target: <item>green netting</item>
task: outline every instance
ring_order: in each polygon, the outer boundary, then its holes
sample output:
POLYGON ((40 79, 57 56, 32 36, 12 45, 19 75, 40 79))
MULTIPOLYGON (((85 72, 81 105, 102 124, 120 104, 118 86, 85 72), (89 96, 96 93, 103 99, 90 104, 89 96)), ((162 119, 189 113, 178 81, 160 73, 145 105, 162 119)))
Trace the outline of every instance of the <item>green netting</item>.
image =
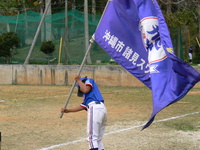
POLYGON ((183 43, 182 38, 181 29, 172 29, 170 30, 171 36, 171 37, 173 45, 174 51, 177 57, 178 57, 183 60, 184 60, 183 52, 184 54, 183 49, 183 43))
MULTIPOLYGON (((25 13, 13 16, 4 16, 0 15, 0 34, 11 31, 16 32, 19 37, 21 42, 20 47, 15 49, 12 58, 11 63, 16 63, 21 64, 25 62, 27 55, 29 51, 35 35, 39 24, 43 14, 32 11, 28 11, 25 13)), ((46 15, 43 25, 38 37, 30 58, 30 63, 37 64, 46 64, 48 63, 46 55, 40 51, 40 46, 42 41, 51 40, 56 46, 56 50, 51 56, 51 64, 58 64, 59 45, 61 36, 63 39, 61 61, 60 63, 65 63, 65 44, 64 44, 66 28, 65 27, 65 10, 55 14, 50 15, 46 15)), ((84 13, 77 10, 68 11, 68 41, 69 39, 68 48, 68 63, 81 63, 84 56, 86 50, 85 45, 84 17, 84 13)), ((94 63, 98 60, 101 60, 101 62, 109 62, 110 58, 107 53, 103 50, 95 43, 92 46, 90 53, 92 63, 94 63)), ((89 38, 91 37, 95 30, 101 16, 99 15, 94 15, 88 14, 89 32, 89 38)), ((0 57, 0 63, 6 63, 5 58, 0 57)))
MULTIPOLYGON (((11 63, 23 64, 25 61, 35 35, 39 24, 43 14, 32 11, 28 11, 25 13, 13 16, 4 16, 0 15, 0 34, 10 31, 16 32, 21 40, 20 47, 15 50, 11 59, 11 63)), ((38 37, 32 53, 30 59, 30 63, 35 64, 47 64, 48 60, 46 55, 40 51, 40 46, 42 41, 52 40, 52 41, 56 46, 56 51, 52 54, 50 59, 52 64, 58 64, 59 44, 61 36, 63 40, 61 59, 61 63, 65 64, 65 52, 66 47, 64 43, 66 30, 65 25, 65 10, 55 14, 50 15, 46 15, 42 28, 38 37)), ((68 41, 69 39, 68 48, 68 64, 81 63, 84 56, 86 50, 85 46, 84 19, 84 13, 77 10, 68 11, 68 41)), ((104 63, 110 62, 110 56, 95 43, 92 46, 90 53, 92 64, 99 60, 104 63)), ((175 52, 177 56, 183 59, 182 42, 180 33, 177 29, 172 29, 171 32, 172 40, 174 47, 175 52)), ((101 16, 99 15, 94 15, 88 14, 89 32, 89 38, 91 37, 95 30, 97 26, 101 16)), ((0 56, 0 63, 6 63, 6 59, 0 56)))

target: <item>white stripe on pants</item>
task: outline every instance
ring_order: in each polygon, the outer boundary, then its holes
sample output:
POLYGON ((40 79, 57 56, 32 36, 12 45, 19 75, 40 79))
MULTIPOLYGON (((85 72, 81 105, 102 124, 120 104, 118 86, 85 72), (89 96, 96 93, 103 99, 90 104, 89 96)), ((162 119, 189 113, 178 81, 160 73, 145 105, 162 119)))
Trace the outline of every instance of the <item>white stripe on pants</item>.
POLYGON ((99 104, 95 104, 94 102, 91 104, 89 104, 88 114, 87 129, 87 133, 89 145, 89 149, 96 148, 98 148, 100 150, 104 149, 104 146, 102 140, 105 128, 107 121, 107 111, 103 103, 99 104))

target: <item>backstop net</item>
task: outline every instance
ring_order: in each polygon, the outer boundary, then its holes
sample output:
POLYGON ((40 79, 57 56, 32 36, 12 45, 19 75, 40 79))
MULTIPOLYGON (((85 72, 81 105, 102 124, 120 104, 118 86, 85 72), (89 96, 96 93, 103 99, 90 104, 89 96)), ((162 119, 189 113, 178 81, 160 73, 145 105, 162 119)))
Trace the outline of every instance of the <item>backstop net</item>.
MULTIPOLYGON (((59 64, 57 63, 66 64, 80 64, 82 61, 86 51, 85 40, 84 16, 83 12, 76 10, 72 10, 67 12, 68 24, 68 43, 67 47, 64 43, 66 30, 65 21, 66 15, 64 11, 50 15, 46 15, 43 25, 40 31, 34 47, 29 60, 29 64, 59 64), (42 41, 46 41, 51 40, 57 49, 49 56, 45 55, 40 49, 42 41), (62 37, 62 47, 60 52, 60 41, 62 37), (66 63, 66 55, 68 56, 66 63)), ((10 64, 23 64, 26 59, 35 35, 39 24, 43 14, 29 10, 24 13, 12 16, 4 16, 0 15, 0 35, 5 32, 11 31, 16 33, 20 39, 20 47, 14 49, 10 64)), ((106 63, 112 63, 110 57, 99 45, 94 42, 90 51, 90 57, 93 64, 97 62, 106 63)), ((89 14, 88 18, 89 40, 94 33, 100 19, 101 15, 95 15, 89 14)), ((175 48, 177 45, 177 39, 179 39, 175 33, 172 38, 175 48)), ((0 63, 2 64, 6 63, 6 59, 0 56, 0 63)), ((180 51, 175 53, 180 57, 180 51)))
MULTIPOLYGON (((85 40, 84 14, 84 13, 77 10, 72 10, 67 12, 68 18, 68 46, 65 45, 65 36, 66 28, 65 24, 66 20, 65 21, 66 16, 65 11, 50 15, 46 15, 43 25, 40 31, 31 55, 29 62, 31 64, 47 64, 49 59, 50 64, 56 64, 61 63, 66 64, 66 53, 68 53, 67 56, 68 64, 80 64, 82 61, 86 51, 85 40), (50 58, 41 51, 40 52, 40 48, 42 41, 46 41, 51 40, 57 49, 50 55, 50 58), (62 47, 60 52, 60 43, 62 37, 62 47), (60 62, 58 62, 58 58, 60 58, 60 62), (67 51, 65 50, 67 46, 67 51), (58 53, 61 52, 61 55, 58 53)), ((43 14, 32 11, 28 11, 25 13, 13 16, 4 16, 0 15, 0 35, 5 32, 11 31, 16 33, 20 39, 20 47, 16 48, 13 52, 11 63, 16 64, 22 64, 25 62, 27 55, 29 51, 43 14)), ((110 61, 110 56, 94 42, 90 51, 90 56, 92 63, 100 62, 103 63, 110 61)), ((100 19, 101 15, 93 15, 89 14, 88 18, 89 40, 94 33, 100 19)), ((6 63, 6 59, 0 56, 0 64, 6 63)))

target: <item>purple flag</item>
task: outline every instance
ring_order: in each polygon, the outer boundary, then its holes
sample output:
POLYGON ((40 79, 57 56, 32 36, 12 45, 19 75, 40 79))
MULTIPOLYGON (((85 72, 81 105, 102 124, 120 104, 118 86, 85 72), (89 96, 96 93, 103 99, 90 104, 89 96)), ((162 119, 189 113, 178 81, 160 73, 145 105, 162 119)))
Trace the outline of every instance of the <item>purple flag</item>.
POLYGON ((156 0, 112 0, 108 2, 107 7, 95 32, 95 41, 116 61, 128 71, 152 90, 153 106, 153 110, 149 121, 141 128, 144 129, 152 123, 157 113, 169 105, 183 98, 194 85, 200 81, 200 74, 192 67, 175 56, 174 53, 172 44, 167 25, 158 4, 156 0))

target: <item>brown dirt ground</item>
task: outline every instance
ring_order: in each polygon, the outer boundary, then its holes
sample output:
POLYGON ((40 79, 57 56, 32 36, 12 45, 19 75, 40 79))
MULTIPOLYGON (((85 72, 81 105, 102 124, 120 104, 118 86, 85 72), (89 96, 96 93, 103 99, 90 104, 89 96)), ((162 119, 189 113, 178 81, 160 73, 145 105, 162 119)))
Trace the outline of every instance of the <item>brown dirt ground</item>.
MULTIPOLYGON (((70 87, 58 86, 1 86, 0 91, 1 98, 0 103, 0 131, 2 134, 1 150, 43 150, 51 149, 56 150, 87 150, 88 148, 86 139, 86 112, 82 112, 67 114, 60 118, 60 109, 64 104, 70 87)), ((151 112, 151 94, 147 89, 141 88, 117 88, 101 87, 102 92, 106 101, 106 105, 108 112, 108 125, 107 125, 104 138, 105 150, 178 150, 200 150, 200 114, 189 115, 178 119, 177 120, 195 121, 195 124, 198 130, 188 131, 177 130, 168 126, 163 122, 155 122, 148 128, 142 131, 141 130, 141 125, 146 123, 151 112), (148 96, 149 101, 143 103, 148 96)), ((200 112, 200 89, 196 89, 190 92, 188 98, 173 105, 165 110, 165 109, 155 118, 157 120, 194 112, 200 112), (193 105, 188 99, 192 98, 198 99, 193 105), (180 107, 181 109, 176 109, 180 107)), ((67 107, 72 107, 81 103, 82 99, 77 99, 75 91, 67 107)))

